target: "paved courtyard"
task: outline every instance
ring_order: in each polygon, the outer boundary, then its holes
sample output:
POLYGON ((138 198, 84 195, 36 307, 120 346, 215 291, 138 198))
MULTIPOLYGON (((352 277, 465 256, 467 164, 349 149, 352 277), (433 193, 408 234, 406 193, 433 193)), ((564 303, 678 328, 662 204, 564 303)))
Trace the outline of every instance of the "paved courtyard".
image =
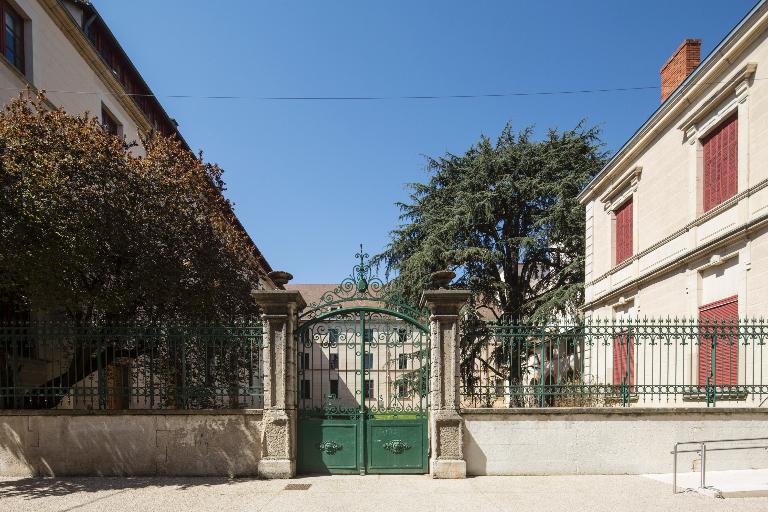
POLYGON ((451 511, 474 512, 507 510, 564 511, 697 511, 717 510, 768 511, 768 498, 745 498, 713 499, 693 494, 671 495, 669 485, 638 476, 479 477, 461 481, 433 480, 424 476, 336 476, 332 477, 309 477, 288 481, 233 480, 205 478, 166 479, 108 478, 36 479, 0 479, 0 511, 59 511, 132 511, 209 511, 224 512, 247 511, 390 511, 394 510, 447 512, 451 511), (285 490, 287 484, 309 484, 307 490, 285 490))

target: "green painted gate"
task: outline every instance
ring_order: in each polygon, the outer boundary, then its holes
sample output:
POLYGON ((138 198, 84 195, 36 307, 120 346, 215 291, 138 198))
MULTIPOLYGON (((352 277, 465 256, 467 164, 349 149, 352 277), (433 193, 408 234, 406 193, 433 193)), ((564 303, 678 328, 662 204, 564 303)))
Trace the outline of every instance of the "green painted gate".
POLYGON ((326 292, 300 316, 297 331, 298 469, 299 473, 428 473, 428 427, 429 337, 424 312, 399 302, 382 281, 373 276, 361 247, 352 275, 334 289, 326 292))

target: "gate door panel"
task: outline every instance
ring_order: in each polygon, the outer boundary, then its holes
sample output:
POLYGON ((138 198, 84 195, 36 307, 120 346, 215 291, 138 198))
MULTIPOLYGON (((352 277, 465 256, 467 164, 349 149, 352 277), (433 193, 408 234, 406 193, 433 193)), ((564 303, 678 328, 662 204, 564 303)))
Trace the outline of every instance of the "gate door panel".
POLYGON ((310 306, 300 317, 297 332, 298 471, 305 473, 428 473, 428 436, 427 432, 429 339, 424 312, 399 303, 386 293, 385 285, 372 276, 361 251, 360 260, 351 277, 310 306))
POLYGON ((367 469, 369 473, 425 473, 428 464, 427 427, 426 417, 422 420, 369 420, 367 424, 367 437, 368 441, 367 452, 367 469))
POLYGON ((357 450, 358 422, 350 420, 344 420, 305 418, 300 420, 300 434, 298 440, 298 465, 302 472, 309 473, 358 473, 358 455, 357 450))

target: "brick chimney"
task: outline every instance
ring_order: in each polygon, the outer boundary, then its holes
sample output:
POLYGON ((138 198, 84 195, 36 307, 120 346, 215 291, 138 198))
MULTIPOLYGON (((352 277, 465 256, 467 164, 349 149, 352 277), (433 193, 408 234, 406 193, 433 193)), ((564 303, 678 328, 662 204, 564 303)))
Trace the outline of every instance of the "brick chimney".
POLYGON ((677 49, 660 70, 661 79, 661 102, 663 103, 668 97, 688 76, 699 64, 701 60, 700 51, 701 43, 701 39, 686 39, 677 49))

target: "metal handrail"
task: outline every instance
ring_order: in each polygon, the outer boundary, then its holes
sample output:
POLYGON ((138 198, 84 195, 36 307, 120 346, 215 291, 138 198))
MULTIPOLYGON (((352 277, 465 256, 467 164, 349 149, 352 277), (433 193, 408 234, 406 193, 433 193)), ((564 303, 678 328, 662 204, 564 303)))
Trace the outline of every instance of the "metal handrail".
POLYGON ((700 454, 701 458, 700 471, 700 488, 706 488, 706 455, 708 451, 727 451, 757 449, 768 449, 768 445, 744 446, 713 448, 707 448, 707 444, 756 441, 768 441, 768 437, 762 437, 758 438, 748 438, 726 439, 679 442, 675 443, 672 453, 673 455, 673 494, 677 494, 677 456, 681 453, 695 453, 700 454), (679 446, 696 445, 699 447, 695 449, 680 450, 679 446))

